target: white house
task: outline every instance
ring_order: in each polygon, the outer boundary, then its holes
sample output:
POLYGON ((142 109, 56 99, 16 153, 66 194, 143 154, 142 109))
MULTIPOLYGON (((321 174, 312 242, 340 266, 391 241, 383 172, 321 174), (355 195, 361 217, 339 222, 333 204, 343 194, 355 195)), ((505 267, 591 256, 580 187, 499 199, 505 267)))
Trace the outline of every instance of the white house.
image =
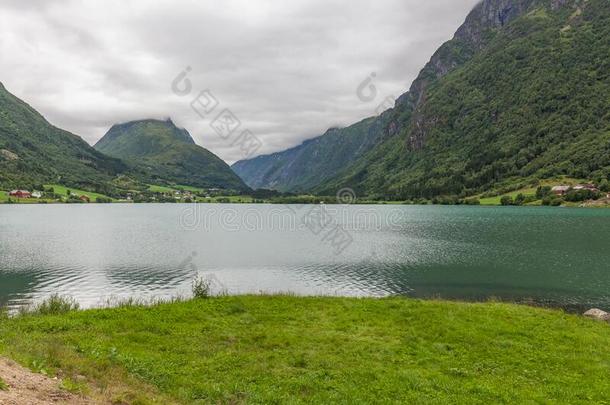
POLYGON ((562 185, 560 186, 554 186, 551 190, 554 194, 559 195, 564 195, 569 191, 571 187, 569 186, 562 185))

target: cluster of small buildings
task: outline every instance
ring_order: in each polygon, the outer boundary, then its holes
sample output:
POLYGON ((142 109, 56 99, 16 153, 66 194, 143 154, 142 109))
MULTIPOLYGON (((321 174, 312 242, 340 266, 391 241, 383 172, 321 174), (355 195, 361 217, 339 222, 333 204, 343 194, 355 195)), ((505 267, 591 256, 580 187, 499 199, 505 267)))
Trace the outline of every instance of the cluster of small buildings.
MULTIPOLYGON (((191 191, 187 190, 178 190, 173 193, 174 197, 176 200, 189 199, 193 199, 196 197, 191 191)), ((210 198, 210 196, 206 194, 206 198, 210 198)))
POLYGON ((20 198, 40 198, 42 197, 42 193, 37 191, 31 192, 30 192, 26 190, 13 190, 9 192, 9 196, 11 197, 20 198))
MULTIPOLYGON (((12 197, 21 199, 25 199, 34 198, 38 199, 42 198, 43 194, 42 192, 38 191, 28 192, 30 191, 24 190, 13 190, 9 192, 9 197, 12 197)), ((79 199, 84 202, 90 203, 90 197, 83 195, 77 197, 79 199)))
POLYGON ((551 189, 552 193, 558 196, 563 196, 569 192, 569 191, 573 191, 588 190, 592 192, 599 192, 599 189, 594 186, 596 185, 590 184, 579 184, 574 186, 563 185, 555 186, 551 189))

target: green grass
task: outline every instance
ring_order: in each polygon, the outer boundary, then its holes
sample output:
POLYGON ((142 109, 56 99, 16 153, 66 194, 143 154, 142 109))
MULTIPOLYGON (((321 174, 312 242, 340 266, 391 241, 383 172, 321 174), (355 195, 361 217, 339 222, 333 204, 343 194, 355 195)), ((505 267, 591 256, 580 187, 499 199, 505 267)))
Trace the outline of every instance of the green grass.
POLYGON ((607 324, 556 311, 497 303, 472 304, 392 298, 386 299, 310 298, 283 296, 236 296, 136 307, 71 312, 63 315, 32 315, 0 320, 0 353, 31 367, 75 380, 74 375, 83 375, 95 390, 101 386, 105 394, 150 401, 188 403, 592 403, 607 403, 610 393, 610 328, 607 324))
MULTIPOLYGON (((535 196, 538 185, 537 187, 526 187, 518 189, 518 190, 502 194, 495 197, 481 198, 477 196, 480 200, 481 205, 501 205, 501 200, 502 196, 509 196, 514 199, 517 195, 522 194, 527 197, 530 196, 535 196)), ((566 185, 573 186, 577 184, 591 183, 591 180, 573 178, 565 176, 560 176, 550 179, 544 179, 538 182, 540 186, 547 186, 566 185)), ((532 205, 539 205, 541 201, 537 201, 537 204, 535 203, 529 204, 532 205)))
POLYGON ((189 191, 193 193, 198 193, 203 191, 203 189, 186 185, 175 185, 176 189, 184 191, 189 191))
POLYGON ((8 192, 4 191, 0 191, 0 202, 4 202, 8 201, 8 196, 9 198, 8 192))
POLYGON ((176 189, 164 186, 154 185, 149 185, 148 190, 148 191, 160 193, 170 193, 178 190, 176 189))
POLYGON ((54 193, 60 195, 64 197, 68 197, 67 191, 70 190, 72 194, 79 196, 85 195, 90 198, 91 202, 95 202, 96 198, 100 197, 101 198, 109 198, 113 201, 117 201, 105 195, 87 191, 81 190, 60 185, 53 184, 51 185, 44 185, 45 189, 51 187, 54 189, 54 193))
POLYGON ((501 205, 501 198, 504 196, 509 196, 514 199, 516 197, 520 194, 522 194, 527 197, 528 196, 532 196, 536 194, 536 188, 526 188, 500 195, 495 197, 483 198, 480 199, 480 205, 501 205))
POLYGON ((215 203, 228 200, 231 203, 249 203, 253 202, 253 198, 249 196, 215 196, 208 199, 204 198, 199 198, 196 200, 203 202, 207 202, 207 201, 215 203))

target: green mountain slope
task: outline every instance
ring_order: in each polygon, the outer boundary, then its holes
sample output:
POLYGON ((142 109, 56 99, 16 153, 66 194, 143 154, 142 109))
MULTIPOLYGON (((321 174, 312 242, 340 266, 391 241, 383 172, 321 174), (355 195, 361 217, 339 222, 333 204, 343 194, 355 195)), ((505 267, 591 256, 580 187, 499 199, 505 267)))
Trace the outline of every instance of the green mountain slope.
POLYGON ((225 162, 207 150, 195 144, 189 133, 184 129, 177 128, 171 120, 164 121, 154 120, 143 120, 114 125, 108 132, 94 147, 99 151, 111 156, 125 160, 139 172, 138 176, 144 181, 161 184, 172 183, 207 188, 217 188, 237 190, 246 190, 247 186, 243 182, 230 168, 225 162))
POLYGON ((95 150, 79 137, 53 126, 33 108, 10 93, 0 83, 0 189, 21 188, 31 189, 35 185, 50 183, 59 183, 78 188, 91 189, 105 189, 106 185, 118 174, 126 170, 126 166, 120 160, 108 157, 95 150))
POLYGON ((322 136, 309 140, 298 146, 282 152, 237 162, 231 167, 251 188, 266 188, 277 189, 281 191, 301 191, 313 188, 324 180, 330 179, 351 162, 363 155, 378 143, 382 134, 384 119, 369 118, 346 128, 334 128, 329 130, 322 136))
POLYGON ((443 195, 472 195, 492 189, 510 187, 560 175, 597 180, 610 177, 609 144, 610 66, 609 1, 602 0, 483 0, 475 7, 452 39, 438 49, 407 92, 398 99, 395 107, 370 122, 366 142, 361 142, 356 155, 348 145, 358 141, 358 131, 351 127, 341 130, 345 137, 328 134, 290 150, 238 163, 233 167, 242 178, 256 186, 284 189, 302 189, 332 196, 342 187, 351 187, 360 195, 402 199, 443 195), (329 157, 337 157, 329 169, 329 157))
POLYGON ((338 188, 350 186, 360 194, 399 198, 430 197, 438 195, 471 195, 485 190, 561 175, 599 180, 610 177, 610 5, 607 0, 572 1, 516 1, 486 0, 475 9, 453 40, 443 46, 417 80, 409 93, 399 99, 387 131, 391 136, 333 179, 317 187, 316 192, 331 193, 338 188), (501 18, 503 10, 521 10, 511 19, 501 18))

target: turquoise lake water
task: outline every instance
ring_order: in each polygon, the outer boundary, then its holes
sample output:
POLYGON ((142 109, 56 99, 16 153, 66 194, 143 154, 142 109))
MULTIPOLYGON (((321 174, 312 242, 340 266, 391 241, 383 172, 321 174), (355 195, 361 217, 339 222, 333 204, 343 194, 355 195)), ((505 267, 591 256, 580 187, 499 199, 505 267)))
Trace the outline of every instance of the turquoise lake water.
POLYGON ((483 300, 495 297, 508 300, 529 301, 564 307, 600 307, 610 310, 610 210, 531 207, 375 206, 187 205, 92 205, 0 205, 0 303, 14 308, 57 293, 74 297, 85 307, 101 305, 107 301, 129 297, 164 298, 190 295, 192 280, 198 276, 207 279, 216 293, 267 293, 288 292, 307 295, 385 296, 395 294, 417 297, 439 297, 452 299, 483 300))

